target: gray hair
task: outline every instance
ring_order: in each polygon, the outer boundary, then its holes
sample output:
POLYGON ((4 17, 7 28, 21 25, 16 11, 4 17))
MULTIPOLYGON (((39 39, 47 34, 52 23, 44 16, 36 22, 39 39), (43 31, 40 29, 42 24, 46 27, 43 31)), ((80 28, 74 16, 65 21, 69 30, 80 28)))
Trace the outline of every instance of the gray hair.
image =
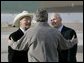
POLYGON ((62 19, 59 13, 54 13, 54 17, 58 17, 62 22, 62 19))
POLYGON ((36 11, 36 15, 35 18, 36 16, 36 21, 39 22, 47 22, 48 18, 48 12, 44 9, 39 9, 36 11))

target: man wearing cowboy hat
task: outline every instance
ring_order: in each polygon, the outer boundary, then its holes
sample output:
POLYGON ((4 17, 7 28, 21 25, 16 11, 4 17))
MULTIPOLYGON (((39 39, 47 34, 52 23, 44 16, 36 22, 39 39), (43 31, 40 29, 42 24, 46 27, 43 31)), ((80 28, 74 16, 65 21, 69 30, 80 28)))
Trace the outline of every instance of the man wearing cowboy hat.
POLYGON ((15 45, 12 45, 14 43, 11 43, 11 37, 14 41, 14 42, 19 40, 24 34, 26 30, 30 28, 31 24, 32 15, 26 11, 23 11, 23 12, 17 15, 14 20, 14 26, 20 26, 19 29, 11 34, 10 35, 8 41, 8 61, 11 62, 28 62, 27 53, 28 50, 25 51, 21 50, 23 51, 14 50, 12 47, 11 49, 11 45, 13 48, 15 45))

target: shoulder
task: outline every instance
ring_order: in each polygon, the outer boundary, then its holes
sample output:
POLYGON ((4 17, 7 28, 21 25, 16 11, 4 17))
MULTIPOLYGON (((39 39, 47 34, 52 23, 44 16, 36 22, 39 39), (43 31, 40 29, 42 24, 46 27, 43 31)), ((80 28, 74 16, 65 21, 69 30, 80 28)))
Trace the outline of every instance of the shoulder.
POLYGON ((12 36, 12 38, 15 37, 20 33, 21 33, 23 32, 19 29, 9 35, 9 36, 10 41, 12 36))
POLYGON ((15 35, 20 32, 20 29, 17 30, 10 34, 11 35, 15 35))
POLYGON ((73 35, 75 35, 76 38, 77 36, 76 31, 74 29, 64 26, 65 30, 66 28, 66 33, 73 35))
POLYGON ((65 28, 66 30, 71 32, 76 33, 74 29, 64 26, 63 25, 64 30, 65 28))

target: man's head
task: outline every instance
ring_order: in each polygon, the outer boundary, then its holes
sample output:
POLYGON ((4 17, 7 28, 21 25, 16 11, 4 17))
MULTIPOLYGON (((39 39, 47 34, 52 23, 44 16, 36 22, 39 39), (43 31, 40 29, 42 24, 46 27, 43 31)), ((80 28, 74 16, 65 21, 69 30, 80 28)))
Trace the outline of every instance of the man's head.
POLYGON ((31 17, 29 16, 25 16, 21 18, 20 21, 20 27, 25 28, 30 28, 31 24, 31 17))
POLYGON ((36 12, 36 21, 39 22, 47 22, 48 18, 48 12, 44 9, 38 9, 36 12))
POLYGON ((60 27, 62 24, 62 19, 60 15, 55 13, 54 14, 51 20, 51 24, 54 25, 52 26, 57 28, 60 27))
POLYGON ((18 14, 14 19, 14 24, 15 26, 19 26, 23 28, 29 28, 31 25, 31 21, 33 16, 30 12, 29 14, 28 11, 23 11, 23 12, 18 14))

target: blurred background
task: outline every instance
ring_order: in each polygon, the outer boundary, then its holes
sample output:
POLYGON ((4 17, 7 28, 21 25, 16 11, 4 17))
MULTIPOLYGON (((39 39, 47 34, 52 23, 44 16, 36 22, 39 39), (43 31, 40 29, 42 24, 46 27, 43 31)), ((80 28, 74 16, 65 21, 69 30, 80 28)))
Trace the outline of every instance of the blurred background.
MULTIPOLYGON (((50 21, 50 17, 51 17, 53 12, 60 13, 60 16, 61 14, 63 24, 66 25, 66 26, 71 28, 75 30, 77 34, 78 40, 78 44, 77 57, 77 61, 79 62, 83 62, 83 1, 1 1, 1 62, 8 62, 8 49, 7 45, 8 47, 7 42, 8 36, 14 31, 18 29, 18 27, 13 27, 13 20, 15 16, 19 13, 20 13, 25 10, 33 14, 34 16, 34 12, 35 13, 37 9, 41 8, 45 8, 48 12, 48 17, 49 15, 48 22, 51 26, 50 21)), ((34 19, 36 17, 34 17, 32 21, 32 25, 33 27, 36 23, 34 19)))

